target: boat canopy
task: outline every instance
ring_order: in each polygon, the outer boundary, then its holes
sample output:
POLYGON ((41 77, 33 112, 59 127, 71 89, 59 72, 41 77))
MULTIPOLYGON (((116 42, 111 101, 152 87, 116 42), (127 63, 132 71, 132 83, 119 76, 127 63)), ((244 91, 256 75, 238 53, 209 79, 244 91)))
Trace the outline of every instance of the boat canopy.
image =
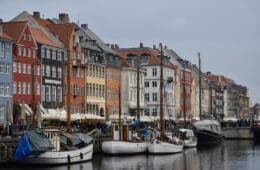
POLYGON ((196 126, 206 126, 213 125, 220 126, 219 122, 215 120, 200 120, 202 121, 198 121, 193 123, 195 127, 196 126))
POLYGON ((185 136, 188 137, 193 137, 194 135, 193 130, 189 129, 179 129, 180 132, 185 133, 185 136))

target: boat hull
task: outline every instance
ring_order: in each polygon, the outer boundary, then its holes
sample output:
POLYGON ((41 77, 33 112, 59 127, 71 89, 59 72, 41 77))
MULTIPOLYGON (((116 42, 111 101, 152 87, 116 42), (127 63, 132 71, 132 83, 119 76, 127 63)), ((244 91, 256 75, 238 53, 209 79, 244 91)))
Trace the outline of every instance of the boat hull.
POLYGON ((187 140, 188 141, 184 140, 184 147, 186 148, 190 148, 198 146, 197 145, 197 141, 193 141, 187 140))
POLYGON ((68 151, 51 151, 45 152, 39 155, 36 155, 30 156, 20 161, 20 163, 25 164, 40 164, 47 165, 66 164, 71 164, 75 163, 88 161, 92 159, 93 155, 93 145, 92 143, 79 149, 68 151))
POLYGON ((156 140, 148 144, 148 150, 149 154, 171 154, 178 153, 183 151, 183 145, 170 143, 166 142, 163 142, 161 141, 156 140))
POLYGON ((145 142, 136 142, 118 141, 105 141, 103 142, 102 143, 102 151, 106 154, 116 155, 127 154, 138 154, 145 153, 147 150, 147 143, 145 142))
POLYGON ((221 134, 215 133, 211 131, 205 130, 198 130, 197 129, 196 134, 198 141, 198 145, 211 144, 218 143, 222 141, 223 139, 223 135, 221 134))

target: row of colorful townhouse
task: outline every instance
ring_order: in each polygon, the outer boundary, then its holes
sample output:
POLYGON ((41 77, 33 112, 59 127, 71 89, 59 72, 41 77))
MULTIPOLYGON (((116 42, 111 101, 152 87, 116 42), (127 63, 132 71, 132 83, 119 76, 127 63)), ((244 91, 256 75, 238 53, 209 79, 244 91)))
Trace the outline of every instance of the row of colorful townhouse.
POLYGON ((134 117, 139 110, 142 121, 153 121, 159 119, 160 87, 160 56, 163 55, 163 108, 165 118, 172 119, 198 117, 200 112, 202 116, 213 115, 217 117, 232 116, 237 117, 240 112, 246 112, 249 104, 249 99, 246 88, 223 76, 204 73, 199 77, 200 71, 197 66, 183 59, 175 52, 165 46, 144 47, 142 42, 135 48, 121 48, 116 44, 105 44, 94 32, 89 29, 87 24, 78 25, 69 21, 69 15, 61 12, 58 19, 42 19, 39 12, 34 12, 32 16, 27 12, 22 12, 9 22, 0 22, 0 36, 1 40, 0 49, 0 122, 5 125, 10 122, 20 123, 20 105, 25 104, 28 117, 32 116, 36 109, 36 105, 40 103, 49 113, 60 108, 70 110, 72 114, 76 113, 89 114, 99 116, 107 120, 118 117, 120 111, 126 116, 134 117), (15 119, 8 118, 7 110, 13 113, 15 119), (139 103, 136 102, 139 95, 139 103), (198 104, 201 103, 201 110, 198 104))

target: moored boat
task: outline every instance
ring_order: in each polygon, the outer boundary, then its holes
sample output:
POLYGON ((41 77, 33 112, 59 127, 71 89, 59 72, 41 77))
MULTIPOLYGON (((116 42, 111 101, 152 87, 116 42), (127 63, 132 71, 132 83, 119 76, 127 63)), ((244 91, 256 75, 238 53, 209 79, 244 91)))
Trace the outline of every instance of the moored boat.
POLYGON ((180 132, 184 134, 183 135, 184 140, 183 138, 184 143, 184 147, 188 148, 192 147, 196 147, 197 145, 197 138, 194 133, 193 130, 189 129, 179 129, 180 132))
POLYGON ((221 132, 221 127, 218 121, 217 120, 213 120, 205 119, 193 123, 193 124, 195 128, 195 133, 198 139, 198 145, 208 144, 212 144, 221 142, 223 140, 223 136, 221 132))
POLYGON ((112 140, 108 141, 103 141, 102 144, 102 150, 105 154, 118 155, 125 155, 136 154, 145 153, 147 150, 147 142, 137 137, 133 137, 133 136, 132 132, 130 128, 130 124, 126 124, 116 125, 117 124, 113 125, 112 124, 113 136, 112 140))

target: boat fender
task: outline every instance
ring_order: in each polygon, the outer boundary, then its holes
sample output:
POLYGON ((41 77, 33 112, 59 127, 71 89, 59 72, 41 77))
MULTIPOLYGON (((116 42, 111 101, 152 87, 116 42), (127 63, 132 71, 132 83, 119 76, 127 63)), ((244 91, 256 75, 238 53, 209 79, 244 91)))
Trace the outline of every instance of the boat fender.
POLYGON ((80 155, 80 159, 83 159, 83 153, 81 151, 80 155))
POLYGON ((68 161, 69 164, 71 162, 71 158, 69 154, 67 157, 68 161))

